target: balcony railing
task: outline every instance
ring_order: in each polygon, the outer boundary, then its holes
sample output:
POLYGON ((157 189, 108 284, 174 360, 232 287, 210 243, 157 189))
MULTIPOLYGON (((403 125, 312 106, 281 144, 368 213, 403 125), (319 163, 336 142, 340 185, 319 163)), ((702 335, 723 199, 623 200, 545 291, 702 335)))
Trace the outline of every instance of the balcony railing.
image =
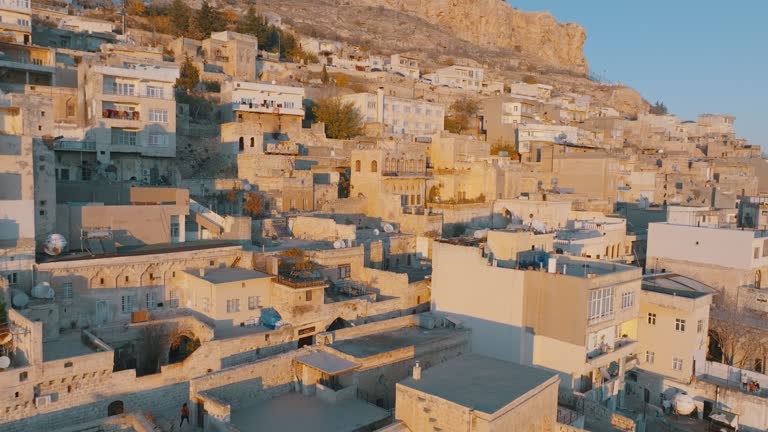
POLYGON ((301 108, 289 108, 285 107, 281 104, 267 104, 245 103, 234 103, 236 110, 257 112, 262 113, 290 115, 304 115, 304 110, 301 108))
MULTIPOLYGON (((612 344, 604 344, 600 347, 587 353, 586 358, 586 362, 593 362, 598 361, 602 358, 606 357, 610 354, 627 350, 622 350, 623 348, 628 347, 636 343, 635 340, 627 338, 620 338, 612 344)), ((621 355, 629 354, 629 352, 624 353, 618 353, 621 355)))
POLYGON ((139 111, 131 111, 108 109, 103 109, 102 114, 103 118, 113 119, 130 120, 140 120, 140 115, 139 111))
POLYGON ((59 141, 55 141, 54 146, 54 150, 73 151, 95 151, 96 143, 91 141, 82 141, 64 140, 59 141))
POLYGON ((289 274, 279 274, 278 277, 278 283, 294 288, 307 288, 312 287, 323 286, 327 285, 324 278, 321 276, 301 276, 289 274))
POLYGON ((104 88, 102 92, 103 94, 108 95, 122 96, 133 97, 150 98, 155 99, 172 99, 170 92, 151 92, 128 91, 124 91, 116 90, 112 88, 104 88))

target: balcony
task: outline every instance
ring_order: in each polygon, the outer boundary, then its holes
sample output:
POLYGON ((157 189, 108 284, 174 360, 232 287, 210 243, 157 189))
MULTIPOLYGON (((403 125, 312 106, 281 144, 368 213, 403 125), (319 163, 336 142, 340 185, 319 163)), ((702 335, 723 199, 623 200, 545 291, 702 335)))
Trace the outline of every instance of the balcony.
POLYGON ((305 113, 303 108, 284 108, 282 104, 265 104, 243 103, 233 103, 233 111, 243 111, 267 114, 284 115, 291 115, 304 116, 305 113))
POLYGON ((55 141, 54 146, 54 150, 61 151, 81 151, 96 152, 96 143, 92 141, 59 140, 61 141, 55 141))
POLYGON ((171 91, 166 91, 164 90, 159 92, 155 91, 151 92, 143 91, 144 92, 136 91, 120 91, 113 88, 106 87, 101 91, 104 95, 125 97, 126 98, 145 98, 156 99, 171 100, 173 99, 173 95, 171 91))
POLYGON ((605 345, 601 348, 591 351, 586 354, 586 361, 588 370, 592 370, 609 365, 611 363, 620 359, 624 359, 631 356, 638 347, 638 344, 636 340, 626 338, 622 338, 615 341, 612 345, 608 344, 605 345))
POLYGON ((7 10, 17 11, 25 13, 31 13, 31 0, 0 0, 0 9, 7 10))
POLYGON ((108 119, 131 120, 136 121, 140 120, 140 115, 139 111, 129 111, 109 109, 102 109, 102 117, 108 119))
POLYGON ((293 288, 300 288, 323 287, 327 286, 325 279, 321 274, 308 274, 305 272, 290 272, 278 274, 277 282, 283 285, 293 288))

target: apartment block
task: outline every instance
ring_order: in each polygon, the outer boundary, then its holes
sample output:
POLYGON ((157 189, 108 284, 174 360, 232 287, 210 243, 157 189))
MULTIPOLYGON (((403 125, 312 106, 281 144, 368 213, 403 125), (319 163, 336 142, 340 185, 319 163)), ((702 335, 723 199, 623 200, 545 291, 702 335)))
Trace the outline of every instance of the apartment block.
MULTIPOLYGON (((259 123, 263 132, 275 132, 290 133, 301 128, 301 123, 305 114, 303 105, 304 91, 303 87, 295 87, 257 82, 235 81, 223 82, 221 95, 225 109, 221 115, 225 123, 230 122, 249 124, 259 123)), ((230 137, 222 137, 223 142, 231 141, 230 137)), ((240 147, 244 147, 245 143, 239 143, 240 147)))
POLYGON ((425 75, 425 78, 429 79, 433 85, 443 86, 468 90, 478 91, 482 90, 482 84, 484 80, 484 68, 454 65, 447 67, 438 69, 433 73, 425 75))
POLYGON ((103 175, 118 180, 133 180, 148 184, 170 183, 176 177, 171 163, 176 154, 176 105, 173 86, 180 73, 176 65, 163 63, 143 63, 128 59, 124 59, 113 65, 87 62, 81 63, 78 72, 78 81, 84 84, 78 95, 79 101, 84 107, 85 130, 82 139, 75 139, 57 149, 63 152, 74 152, 87 155, 78 173, 70 167, 70 179, 86 181, 97 175, 103 175))
POLYGON ((360 93, 342 96, 342 100, 353 104, 366 123, 378 123, 383 125, 385 132, 394 134, 425 135, 443 131, 445 111, 442 105, 421 100, 400 98, 393 96, 385 95, 383 89, 379 89, 376 93, 360 93))
POLYGON ((0 0, 0 29, 1 39, 10 42, 27 45, 31 44, 32 20, 32 15, 31 0, 0 0))
POLYGON ((507 97, 495 97, 482 100, 483 124, 483 128, 486 134, 486 140, 494 145, 497 144, 514 145, 516 141, 518 128, 524 124, 531 123, 535 121, 537 103, 531 100, 507 97))
POLYGON ((420 76, 419 62, 417 58, 401 54, 391 54, 390 59, 389 70, 393 73, 400 74, 406 77, 418 80, 420 76))

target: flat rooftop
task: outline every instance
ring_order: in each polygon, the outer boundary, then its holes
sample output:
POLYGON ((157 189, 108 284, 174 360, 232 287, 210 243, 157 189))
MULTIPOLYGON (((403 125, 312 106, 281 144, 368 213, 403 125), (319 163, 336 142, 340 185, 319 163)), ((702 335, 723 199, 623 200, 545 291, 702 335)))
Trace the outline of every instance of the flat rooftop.
POLYGON ((385 419, 390 415, 388 411, 360 400, 349 400, 332 404, 324 402, 316 397, 308 397, 298 393, 290 393, 283 396, 264 402, 232 411, 230 423, 242 432, 272 431, 287 432, 352 432, 385 419))
POLYGON ((361 364, 350 361, 330 353, 323 351, 319 351, 296 357, 296 361, 303 364, 318 370, 328 375, 334 376, 358 368, 361 364))
POLYGON ((412 346, 424 345, 452 339, 468 330, 449 328, 441 328, 429 329, 413 326, 359 337, 341 341, 331 344, 330 347, 338 351, 356 358, 364 358, 412 346))
POLYGON ((553 379, 557 374, 545 370, 474 354, 467 354, 424 370, 420 380, 415 380, 411 377, 401 381, 400 385, 444 399, 462 406, 486 413, 492 414, 541 385, 553 379))
POLYGON ((205 280, 213 284, 219 284, 258 279, 271 278, 271 275, 259 271, 248 269, 224 267, 222 268, 205 268, 204 273, 201 277, 199 268, 192 268, 185 270, 185 273, 189 274, 197 278, 205 280))
POLYGON ((57 339, 43 342, 43 361, 50 361, 91 354, 97 352, 82 343, 80 332, 68 332, 60 334, 57 339))
POLYGON ((714 289, 707 285, 696 280, 674 273, 663 273, 661 274, 644 275, 642 282, 642 289, 648 291, 655 292, 689 298, 699 298, 714 293, 714 289))
POLYGON ((237 243, 217 240, 199 240, 180 243, 165 243, 136 246, 125 246, 118 248, 115 253, 93 254, 86 252, 72 252, 58 256, 38 255, 37 262, 57 262, 119 257, 132 256, 175 253, 239 246, 237 243))

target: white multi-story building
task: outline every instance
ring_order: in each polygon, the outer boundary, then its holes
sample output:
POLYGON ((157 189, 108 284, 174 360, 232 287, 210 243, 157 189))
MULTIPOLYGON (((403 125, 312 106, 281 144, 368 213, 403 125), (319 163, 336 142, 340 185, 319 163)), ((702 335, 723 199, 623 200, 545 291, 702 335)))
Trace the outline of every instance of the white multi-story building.
POLYGON ((31 43, 32 17, 31 0, 0 0, 0 34, 6 34, 12 36, 13 42, 27 45, 31 43))
POLYGON ((263 83, 257 83, 241 81, 224 82, 222 89, 222 101, 231 107, 231 112, 224 115, 243 112, 262 114, 275 114, 304 117, 304 111, 302 103, 304 96, 304 89, 300 87, 295 87, 263 83))
POLYGON ((445 68, 438 69, 434 73, 426 75, 426 78, 431 80, 432 84, 457 88, 480 91, 483 87, 484 73, 484 68, 453 65, 445 68))
POLYGON ((419 79, 420 75, 419 62, 417 58, 400 54, 393 54, 390 58, 390 71, 393 73, 397 73, 413 79, 419 79))
POLYGON ((445 110, 441 105, 420 100, 400 98, 386 95, 381 88, 375 93, 360 93, 343 96, 343 101, 353 103, 362 116, 365 123, 381 123, 387 132, 395 134, 431 134, 442 130, 444 125, 445 110))

